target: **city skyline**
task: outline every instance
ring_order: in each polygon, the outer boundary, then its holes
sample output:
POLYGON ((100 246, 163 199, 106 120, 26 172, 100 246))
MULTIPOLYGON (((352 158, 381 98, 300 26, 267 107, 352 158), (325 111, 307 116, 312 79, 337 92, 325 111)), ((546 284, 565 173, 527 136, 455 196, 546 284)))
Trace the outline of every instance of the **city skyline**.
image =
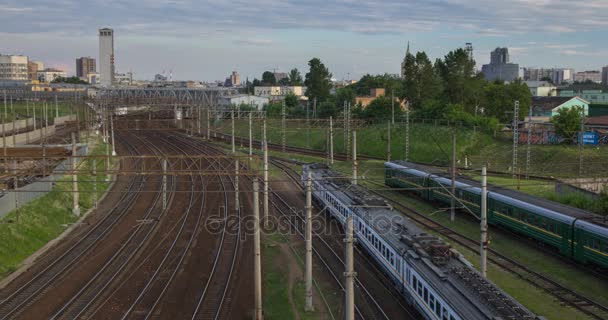
POLYGON ((491 51, 498 47, 508 47, 512 61, 523 67, 569 67, 578 70, 599 70, 608 63, 608 44, 597 41, 608 24, 608 2, 594 0, 573 4, 562 0, 529 2, 522 0, 507 4, 460 0, 449 0, 438 3, 385 1, 379 4, 371 1, 312 1, 276 4, 265 0, 254 4, 234 1, 229 4, 211 2, 169 1, 154 1, 114 3, 89 2, 84 6, 70 0, 63 0, 52 7, 40 1, 11 1, 0 6, 0 17, 5 23, 1 54, 23 54, 74 74, 74 59, 81 56, 98 57, 97 30, 106 27, 115 29, 116 72, 133 71, 137 78, 148 79, 165 70, 173 70, 174 79, 222 80, 233 70, 238 70, 243 80, 259 76, 265 70, 287 71, 295 66, 304 72, 309 58, 318 57, 329 67, 335 79, 357 78, 366 73, 398 73, 408 39, 413 53, 423 49, 433 60, 468 42, 473 43, 477 69, 489 61, 491 51), (17 21, 40 21, 25 27, 17 21), (585 19, 573 19, 571 15, 583 15, 585 19))

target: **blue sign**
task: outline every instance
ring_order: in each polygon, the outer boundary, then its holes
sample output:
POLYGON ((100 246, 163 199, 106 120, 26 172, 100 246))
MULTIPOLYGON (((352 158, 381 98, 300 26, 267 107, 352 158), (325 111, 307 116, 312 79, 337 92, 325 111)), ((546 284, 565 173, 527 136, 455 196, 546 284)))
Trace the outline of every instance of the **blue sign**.
POLYGON ((596 132, 585 132, 583 135, 583 144, 588 145, 598 145, 599 143, 599 134, 596 132))

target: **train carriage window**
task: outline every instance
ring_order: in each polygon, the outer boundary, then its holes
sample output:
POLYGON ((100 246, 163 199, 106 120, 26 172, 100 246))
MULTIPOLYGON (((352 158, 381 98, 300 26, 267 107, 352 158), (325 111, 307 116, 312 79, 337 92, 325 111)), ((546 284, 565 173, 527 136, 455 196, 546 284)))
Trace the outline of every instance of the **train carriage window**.
POLYGON ((439 317, 441 310, 442 306, 440 302, 438 301, 437 300, 435 307, 435 312, 439 317))
POLYGON ((429 301, 428 298, 429 294, 428 296, 428 291, 426 287, 425 287, 423 291, 424 291, 424 295, 423 293, 425 303, 427 303, 427 305, 429 301))
POLYGON ((433 295, 430 295, 429 303, 429 307, 432 309, 434 309, 435 301, 435 299, 433 295))
POLYGON ((448 313, 446 308, 443 308, 443 312, 442 319, 444 320, 448 320, 448 313))
POLYGON ((454 316, 452 315, 450 315, 450 320, 456 320, 454 316))

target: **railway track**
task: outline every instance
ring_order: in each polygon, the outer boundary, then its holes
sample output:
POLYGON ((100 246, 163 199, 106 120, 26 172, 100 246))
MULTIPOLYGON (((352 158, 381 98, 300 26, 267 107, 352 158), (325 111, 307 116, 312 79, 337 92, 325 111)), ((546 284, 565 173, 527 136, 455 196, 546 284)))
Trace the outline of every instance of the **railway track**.
MULTIPOLYGON (((159 231, 163 236, 154 248, 149 248, 149 254, 136 266, 132 267, 127 281, 123 281, 121 286, 115 289, 107 299, 98 305, 88 317, 97 317, 102 310, 107 318, 112 305, 117 305, 124 301, 128 305, 122 310, 118 310, 121 314, 114 317, 126 319, 135 315, 139 316, 144 315, 146 319, 151 317, 174 279, 188 253, 198 231, 203 214, 203 205, 202 201, 197 205, 199 198, 204 195, 204 190, 197 190, 198 185, 204 186, 202 174, 197 177, 190 176, 190 191, 188 199, 188 205, 181 215, 177 214, 166 217, 169 221, 164 223, 171 227, 165 232, 159 231), (173 241, 169 237, 173 235, 173 241)), ((187 151, 175 144, 164 144, 171 149, 187 155, 187 151)))
MULTIPOLYGON (((139 224, 136 225, 127 239, 119 248, 94 275, 94 276, 57 311, 52 315, 51 319, 75 319, 83 316, 87 311, 114 281, 121 275, 132 260, 138 254, 154 231, 160 218, 167 211, 156 207, 160 205, 162 192, 158 191, 151 204, 147 209, 139 224)), ((132 144, 141 143, 145 145, 158 155, 162 154, 158 148, 144 139, 137 137, 136 143, 129 143, 132 144)), ((176 182, 174 178, 170 181, 168 190, 175 188, 176 182)), ((174 193, 170 193, 170 199, 167 203, 171 204, 174 193)))
MULTIPOLYGON (((216 228, 220 226, 220 243, 216 249, 213 261, 213 265, 208 278, 201 292, 192 315, 192 319, 220 319, 221 316, 229 313, 227 301, 231 300, 228 294, 238 258, 241 239, 241 210, 231 210, 236 206, 235 202, 231 201, 228 196, 228 192, 235 189, 236 182, 234 178, 229 176, 219 175, 219 186, 223 192, 224 206, 224 216, 217 220, 216 228), (235 221, 236 225, 232 225, 235 221)), ((180 137, 186 146, 195 152, 206 154, 221 154, 219 150, 209 147, 204 148, 187 137, 180 135, 180 137)), ((218 170, 222 169, 215 165, 214 168, 218 170)))
MULTIPOLYGON (((391 280, 386 277, 384 273, 375 266, 374 262, 369 260, 366 254, 357 249, 358 276, 355 280, 356 288, 356 311, 358 318, 363 319, 369 318, 376 319, 391 319, 407 315, 409 319, 418 319, 418 313, 409 309, 397 290, 391 284, 391 280), (380 302, 366 284, 382 289, 384 293, 392 297, 396 303, 398 311, 388 312, 382 305, 386 305, 386 301, 380 302)), ((334 247, 342 248, 342 237, 335 236, 327 240, 316 232, 312 235, 318 241, 313 241, 313 251, 343 290, 340 274, 335 271, 331 266, 344 266, 344 261, 334 247), (322 244, 321 248, 317 245, 318 243, 322 244), (325 251, 324 255, 320 251, 325 251)), ((271 190, 272 196, 271 200, 272 204, 304 240, 303 230, 305 223, 304 217, 292 208, 277 192, 271 190)), ((302 190, 299 180, 300 176, 293 171, 293 169, 276 159, 269 159, 271 163, 286 173, 290 180, 302 190)))
MULTIPOLYGON (((572 290, 545 276, 528 268, 522 264, 490 248, 489 250, 488 260, 536 287, 540 288, 555 297, 561 302, 574 308, 595 319, 608 319, 608 307, 601 304, 572 290)), ((474 253, 478 253, 479 247, 478 241, 470 238, 448 227, 443 226, 418 211, 403 204, 397 199, 375 190, 370 191, 388 200, 393 206, 413 220, 427 229, 437 232, 447 239, 459 244, 474 253)), ((275 163, 279 163, 286 170, 294 171, 290 168, 275 159, 275 163)), ((383 187, 385 186, 379 183, 371 182, 383 187)))
MULTIPOLYGON (((500 253, 493 249, 488 248, 488 260, 503 269, 515 275, 534 286, 543 290, 556 298, 563 303, 570 306, 595 319, 608 319, 608 307, 607 307, 564 286, 540 273, 534 271, 522 264, 500 253)), ((402 204, 400 200, 381 192, 374 190, 370 191, 384 198, 401 212, 425 228, 436 232, 440 234, 445 238, 466 248, 475 253, 479 253, 479 242, 464 235, 448 227, 441 225, 418 211, 402 204)), ((385 185, 378 183, 374 183, 383 187, 385 185)))
MULTIPOLYGON (((29 281, 2 298, 0 302, 0 319, 8 319, 18 315, 22 311, 33 304, 39 296, 48 291, 56 281, 75 265, 76 262, 86 254, 97 244, 99 240, 105 237, 110 231, 131 208, 137 199, 137 192, 143 188, 144 182, 143 177, 135 177, 129 181, 127 190, 130 192, 125 193, 117 204, 92 228, 60 256, 52 261, 48 261, 46 267, 35 275, 29 281)), ((129 147, 129 151, 138 154, 140 153, 135 147, 129 147)))

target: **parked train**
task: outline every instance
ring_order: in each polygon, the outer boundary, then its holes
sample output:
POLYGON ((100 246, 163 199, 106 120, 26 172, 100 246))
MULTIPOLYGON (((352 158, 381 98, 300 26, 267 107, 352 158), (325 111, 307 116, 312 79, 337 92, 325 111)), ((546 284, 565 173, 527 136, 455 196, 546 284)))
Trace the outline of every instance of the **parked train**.
POLYGON ((302 184, 305 185, 309 172, 311 176, 313 199, 320 208, 327 208, 327 212, 344 225, 348 216, 353 216, 354 231, 357 242, 381 267, 390 277, 407 301, 417 309, 425 319, 441 320, 540 319, 488 280, 482 277, 462 255, 438 238, 424 232, 400 213, 396 211, 381 198, 373 195, 361 186, 350 185, 349 179, 330 170, 324 165, 312 164, 303 166, 302 184))
MULTIPOLYGON (((577 209, 549 202, 532 204, 533 199, 525 195, 518 195, 512 191, 499 192, 488 191, 488 224, 502 227, 537 240, 554 248, 567 257, 582 263, 590 263, 604 267, 608 267, 608 229, 605 223, 598 221, 597 215, 577 209)), ((428 172, 419 166, 400 161, 385 162, 385 184, 391 187, 408 189, 425 200, 438 202, 450 205, 451 201, 450 191, 451 185, 451 180, 428 172)), ((468 183, 456 182, 456 196, 459 203, 478 216, 480 216, 481 188, 468 183)))

